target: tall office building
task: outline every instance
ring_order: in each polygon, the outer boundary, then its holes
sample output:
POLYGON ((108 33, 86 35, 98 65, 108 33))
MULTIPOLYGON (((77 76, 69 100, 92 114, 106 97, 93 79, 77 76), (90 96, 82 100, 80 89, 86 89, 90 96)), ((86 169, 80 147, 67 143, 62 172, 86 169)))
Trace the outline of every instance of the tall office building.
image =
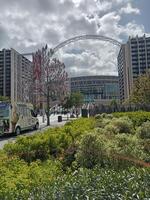
POLYGON ((119 102, 119 89, 118 76, 104 76, 101 75, 97 76, 89 76, 73 77, 70 79, 71 85, 70 83, 71 89, 71 93, 77 92, 81 92, 84 96, 84 101, 87 102, 91 102, 105 104, 110 104, 113 99, 114 99, 119 102))
POLYGON ((13 101, 27 102, 31 102, 32 100, 32 95, 33 91, 31 91, 32 81, 33 70, 32 67, 32 62, 30 61, 22 55, 17 52, 16 50, 12 49, 4 49, 0 51, 0 96, 5 96, 9 97, 13 101))
POLYGON ((127 43, 122 45, 118 56, 118 66, 119 82, 120 96, 121 102, 129 98, 129 97, 132 93, 134 82, 135 79, 141 74, 145 73, 150 67, 150 37, 146 37, 145 35, 142 37, 137 37, 139 36, 132 38, 130 36, 127 42, 127 43))

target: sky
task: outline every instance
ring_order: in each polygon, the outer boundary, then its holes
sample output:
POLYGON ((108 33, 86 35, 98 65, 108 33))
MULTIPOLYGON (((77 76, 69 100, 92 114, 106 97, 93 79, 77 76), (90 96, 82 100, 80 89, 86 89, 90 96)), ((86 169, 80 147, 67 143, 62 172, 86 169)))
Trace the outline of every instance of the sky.
MULTIPOLYGON (((47 44, 49 48, 53 48, 60 43, 70 38, 80 35, 90 34, 104 36, 112 38, 122 43, 126 43, 129 36, 133 37, 137 35, 142 36, 143 34, 150 35, 150 14, 149 10, 150 6, 150 0, 0 0, 0 49, 5 48, 13 48, 21 53, 34 52, 38 49, 40 49, 47 44)), ((60 49, 55 55, 58 58, 65 64, 69 76, 101 75, 117 75, 117 57, 119 50, 119 48, 111 43, 97 40, 86 40, 74 42, 60 49)))

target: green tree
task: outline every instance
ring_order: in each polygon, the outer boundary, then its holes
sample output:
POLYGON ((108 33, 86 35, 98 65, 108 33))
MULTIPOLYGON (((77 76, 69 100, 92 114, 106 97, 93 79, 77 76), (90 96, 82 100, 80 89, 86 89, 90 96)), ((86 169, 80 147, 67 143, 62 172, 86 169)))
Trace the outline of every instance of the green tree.
POLYGON ((75 108, 81 107, 81 106, 83 103, 84 99, 83 95, 79 92, 74 92, 76 93, 72 93, 70 99, 71 97, 71 102, 74 107, 75 105, 75 108))
POLYGON ((76 92, 74 93, 73 93, 69 96, 66 97, 64 101, 63 107, 66 108, 72 108, 74 106, 76 108, 80 107, 83 103, 84 99, 82 94, 80 92, 76 92))
POLYGON ((117 103, 116 99, 112 99, 111 103, 110 101, 110 106, 112 107, 114 112, 116 111, 118 107, 118 103, 117 103))
POLYGON ((72 107, 73 105, 72 99, 70 94, 68 97, 67 95, 64 99, 64 100, 62 104, 63 108, 68 109, 72 107))
POLYGON ((84 99, 83 95, 79 92, 74 92, 76 93, 73 93, 69 96, 66 97, 63 104, 63 107, 68 110, 69 109, 73 107, 75 107, 75 111, 78 117, 79 112, 78 114, 78 107, 79 109, 82 105, 84 101, 84 99))
POLYGON ((0 96, 0 101, 5 101, 9 102, 10 100, 10 98, 6 96, 0 96))
POLYGON ((150 71, 145 72, 147 73, 141 75, 135 80, 132 94, 130 98, 130 101, 134 103, 145 104, 149 104, 150 102, 150 71))

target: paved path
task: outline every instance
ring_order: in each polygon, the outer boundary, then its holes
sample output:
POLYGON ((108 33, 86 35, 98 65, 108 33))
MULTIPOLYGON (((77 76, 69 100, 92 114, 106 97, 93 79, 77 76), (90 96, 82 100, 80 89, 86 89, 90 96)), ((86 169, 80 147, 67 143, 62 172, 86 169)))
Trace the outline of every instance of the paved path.
MULTIPOLYGON (((62 117, 63 122, 62 120, 62 122, 58 122, 58 116, 60 115, 51 115, 50 120, 50 126, 47 127, 47 123, 46 116, 44 118, 45 118, 43 123, 43 118, 44 117, 38 116, 40 127, 39 125, 39 130, 37 131, 27 131, 21 134, 23 136, 31 135, 35 134, 40 131, 42 132, 44 129, 49 128, 63 126, 67 121, 67 115, 61 115, 62 117)), ((14 142, 16 140, 17 136, 10 136, 6 137, 5 135, 5 137, 1 137, 0 140, 0 149, 3 149, 4 145, 8 143, 9 142, 14 142)))

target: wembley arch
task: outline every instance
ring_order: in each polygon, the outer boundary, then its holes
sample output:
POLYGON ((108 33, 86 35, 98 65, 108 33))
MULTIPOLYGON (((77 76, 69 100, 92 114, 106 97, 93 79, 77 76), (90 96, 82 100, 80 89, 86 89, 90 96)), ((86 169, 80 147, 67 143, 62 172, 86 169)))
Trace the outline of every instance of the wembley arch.
MULTIPOLYGON (((96 40, 105 41, 110 43, 120 48, 122 44, 122 43, 112 38, 104 36, 98 35, 79 35, 81 36, 76 36, 66 40, 60 43, 56 46, 55 47, 50 49, 49 54, 50 58, 51 57, 60 49, 71 43, 78 41, 85 40, 96 40)), ((31 53, 24 53, 21 55, 27 56, 31 56, 35 53, 33 52, 31 53)))
POLYGON ((97 35, 81 35, 79 36, 73 37, 69 39, 62 42, 56 46, 54 48, 50 49, 50 57, 51 57, 60 49, 71 43, 78 41, 85 40, 96 40, 105 41, 110 43, 118 47, 121 47, 121 43, 120 42, 116 40, 105 36, 97 35))

